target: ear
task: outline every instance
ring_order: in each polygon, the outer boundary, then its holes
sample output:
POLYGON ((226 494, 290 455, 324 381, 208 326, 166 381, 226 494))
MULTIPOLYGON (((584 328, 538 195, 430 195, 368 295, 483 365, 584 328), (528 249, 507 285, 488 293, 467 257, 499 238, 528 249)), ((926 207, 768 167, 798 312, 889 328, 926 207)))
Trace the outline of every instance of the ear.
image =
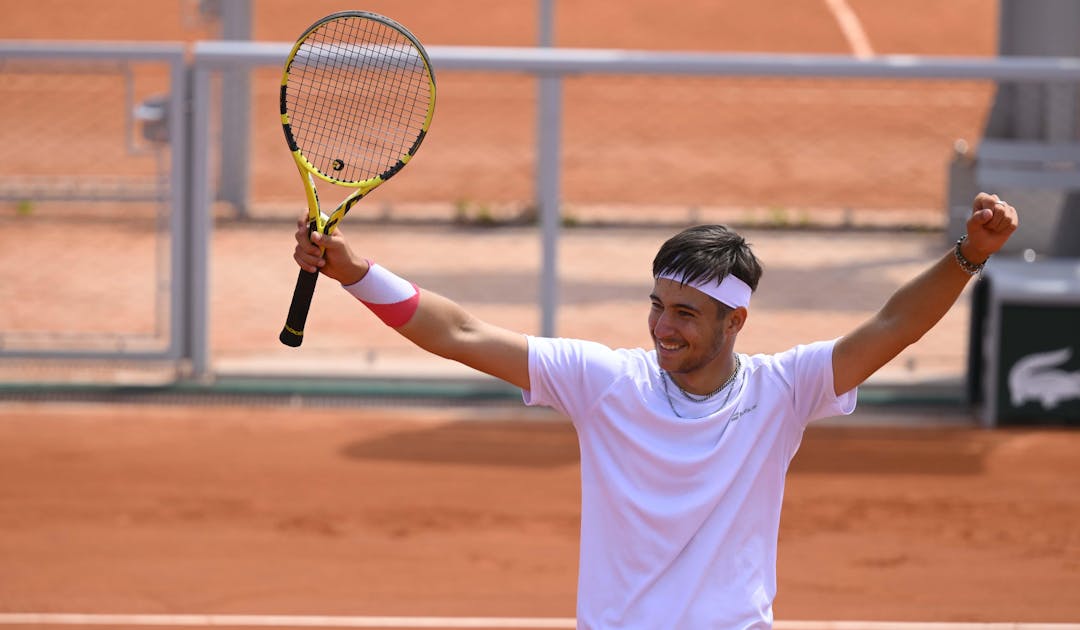
POLYGON ((725 325, 728 333, 739 333, 745 324, 748 317, 748 310, 744 307, 737 307, 727 314, 727 321, 725 325))

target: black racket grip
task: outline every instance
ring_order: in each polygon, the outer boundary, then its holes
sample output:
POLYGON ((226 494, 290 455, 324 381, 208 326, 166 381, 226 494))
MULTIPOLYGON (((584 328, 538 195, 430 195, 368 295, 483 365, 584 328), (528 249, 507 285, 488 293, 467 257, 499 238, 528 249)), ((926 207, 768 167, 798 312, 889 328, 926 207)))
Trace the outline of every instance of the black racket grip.
POLYGON ((279 336, 279 340, 284 344, 291 347, 299 347, 303 340, 304 329, 319 274, 318 272, 311 272, 301 269, 298 276, 285 325, 279 336))

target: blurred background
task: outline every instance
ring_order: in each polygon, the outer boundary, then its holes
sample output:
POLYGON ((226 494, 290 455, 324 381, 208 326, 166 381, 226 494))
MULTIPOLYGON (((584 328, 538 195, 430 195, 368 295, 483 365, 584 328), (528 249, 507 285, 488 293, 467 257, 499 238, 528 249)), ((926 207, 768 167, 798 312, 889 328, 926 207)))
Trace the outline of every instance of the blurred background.
MULTIPOLYGON (((951 0, 886 3, 867 0, 654 2, 371 1, 363 7, 403 22, 430 50, 439 87, 436 121, 408 172, 364 201, 345 224, 375 257, 426 287, 454 297, 485 318, 528 333, 588 337, 613 345, 647 345, 643 306, 652 254, 664 239, 685 224, 725 222, 748 233, 767 267, 744 352, 773 352, 802 341, 839 336, 877 309, 897 286, 952 246, 978 189, 997 191, 1023 212, 1022 229, 1001 257, 1030 265, 966 296, 938 329, 881 372, 878 384, 912 386, 911 395, 982 404, 1007 376, 1001 353, 1021 358, 1029 348, 1003 349, 1003 299, 1055 308, 1049 344, 1077 342, 1072 321, 1080 238, 1074 193, 1079 184, 1077 40, 1080 7, 1065 1, 951 0), (1032 275, 1053 279, 1056 288, 1023 293, 1032 275)), ((292 225, 304 201, 277 119, 279 69, 292 42, 312 21, 349 3, 232 0, 108 1, 73 12, 70 2, 6 2, 0 32, 0 111, 7 122, 0 164, 0 300, 0 379, 10 396, 39 390, 106 391, 114 387, 248 389, 257 395, 293 395, 316 382, 334 392, 421 395, 437 383, 457 382, 467 395, 514 396, 480 377, 413 350, 324 282, 313 308, 308 341, 297 351, 276 342, 294 279, 292 225)), ((1068 374, 1080 368, 1080 351, 1055 367, 1068 374)), ((1046 329, 1038 312, 1011 327, 1046 329)), ((326 186, 323 204, 337 202, 326 186)), ((1044 406, 1037 412, 1072 417, 1044 406)))
MULTIPOLYGON (((277 342, 298 271, 290 255, 305 197, 279 127, 280 70, 292 42, 316 19, 343 8, 382 12, 407 26, 428 48, 440 89, 432 129, 410 167, 355 208, 342 226, 358 249, 421 286, 452 297, 486 320, 526 333, 583 337, 615 346, 646 346, 651 259, 664 240, 688 224, 722 221, 745 233, 766 270, 736 349, 757 354, 842 335, 872 315, 900 285, 951 251, 978 190, 997 192, 1021 211, 1021 228, 939 324, 861 387, 856 414, 811 425, 789 472, 779 535, 777 630, 823 628, 1037 628, 1080 619, 1080 482, 1075 425, 1080 419, 1080 38, 1080 4, 1071 0, 618 0, 371 0, 361 5, 325 0, 0 0, 0 597, 0 624, 14 627, 206 625, 454 627, 495 627, 491 615, 510 618, 505 627, 573 627, 580 509, 579 448, 571 425, 553 413, 521 407, 519 391, 413 348, 331 282, 320 280, 302 348, 277 342), (423 615, 452 615, 442 626, 423 615)), ((336 204, 338 191, 322 186, 323 203, 336 204)))

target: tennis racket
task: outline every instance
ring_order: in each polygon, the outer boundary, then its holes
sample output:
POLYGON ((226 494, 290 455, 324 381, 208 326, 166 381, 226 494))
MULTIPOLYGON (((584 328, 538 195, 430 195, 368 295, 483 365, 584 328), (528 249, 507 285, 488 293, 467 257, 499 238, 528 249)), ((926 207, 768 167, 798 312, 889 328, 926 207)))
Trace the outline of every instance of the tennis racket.
MULTIPOLYGON (((416 153, 428 130, 434 110, 436 87, 430 61, 422 45, 408 30, 391 19, 370 12, 348 11, 335 13, 318 20, 303 33, 292 48, 285 65, 280 90, 280 114, 285 137, 303 182, 308 208, 309 230, 329 234, 359 200, 399 172, 416 153), (329 216, 321 211, 315 179, 353 189, 329 216)), ((300 346, 319 272, 300 271, 280 341, 288 346, 300 346)))

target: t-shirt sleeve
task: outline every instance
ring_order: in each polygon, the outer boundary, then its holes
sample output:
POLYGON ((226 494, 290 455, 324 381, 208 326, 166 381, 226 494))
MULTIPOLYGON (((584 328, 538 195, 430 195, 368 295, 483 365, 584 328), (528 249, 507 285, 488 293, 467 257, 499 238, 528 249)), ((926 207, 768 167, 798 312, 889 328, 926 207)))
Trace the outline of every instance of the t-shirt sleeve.
POLYGON ((836 397, 834 390, 834 380, 832 364, 832 356, 835 340, 797 346, 779 355, 777 365, 785 379, 791 387, 792 401, 795 416, 803 426, 812 421, 824 418, 850 414, 855 409, 857 398, 857 388, 836 397))
POLYGON ((621 353, 598 343, 580 340, 528 336, 530 389, 523 391, 523 400, 527 406, 548 406, 572 418, 578 417, 591 408, 623 372, 624 357, 621 353))

